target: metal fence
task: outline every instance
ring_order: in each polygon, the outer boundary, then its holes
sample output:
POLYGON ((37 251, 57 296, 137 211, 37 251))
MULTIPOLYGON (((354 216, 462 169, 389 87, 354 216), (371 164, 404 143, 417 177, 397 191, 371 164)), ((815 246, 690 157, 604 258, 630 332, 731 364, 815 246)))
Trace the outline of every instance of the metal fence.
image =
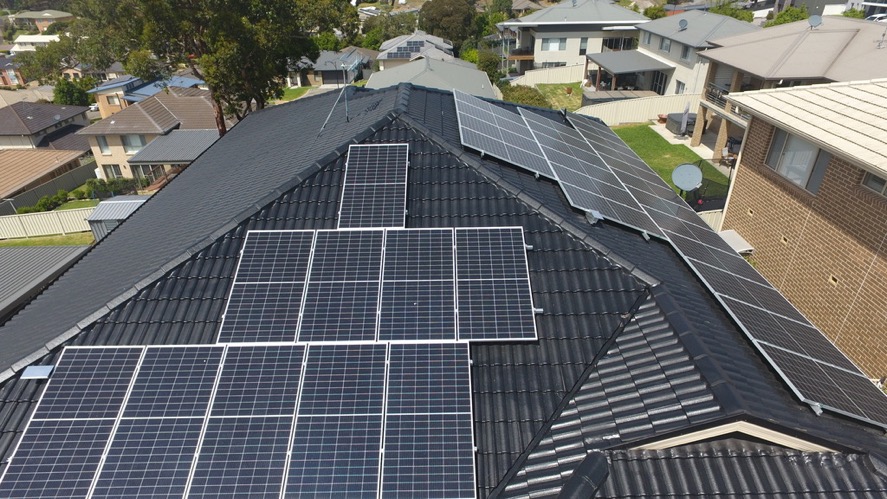
POLYGON ((74 189, 83 184, 90 178, 95 178, 95 171, 96 166, 94 160, 92 159, 82 165, 30 190, 8 199, 0 200, 0 215, 15 215, 17 208, 36 205, 40 198, 44 196, 54 196, 58 191, 63 189, 69 191, 74 189))
POLYGON ((534 86, 538 84, 569 83, 581 82, 585 77, 584 71, 586 65, 580 64, 578 65, 566 66, 538 69, 526 71, 525 74, 510 82, 515 85, 534 86))
POLYGON ((90 227, 86 220, 95 208, 85 208, 18 215, 0 216, 0 239, 20 238, 64 234, 89 231, 90 227))
POLYGON ((665 114, 681 112, 685 110, 688 103, 690 104, 690 112, 695 113, 698 107, 701 94, 681 94, 677 95, 655 96, 622 100, 586 106, 579 109, 576 113, 597 117, 610 126, 618 125, 624 123, 640 123, 656 119, 659 114, 665 114))

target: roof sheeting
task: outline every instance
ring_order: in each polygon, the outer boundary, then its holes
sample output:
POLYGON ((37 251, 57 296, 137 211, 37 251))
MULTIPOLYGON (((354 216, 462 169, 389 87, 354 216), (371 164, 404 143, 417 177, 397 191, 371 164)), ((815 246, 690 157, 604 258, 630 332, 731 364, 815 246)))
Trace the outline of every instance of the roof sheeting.
POLYGON ((837 81, 848 81, 887 77, 887 65, 877 62, 884 58, 880 40, 885 27, 878 23, 839 16, 824 16, 822 24, 812 29, 806 20, 771 27, 764 30, 709 41, 717 47, 698 53, 704 57, 767 80, 792 79, 815 79, 837 81))
POLYGON ((539 10, 521 18, 507 21, 501 24, 505 26, 571 25, 592 24, 609 24, 614 23, 637 24, 650 21, 649 19, 641 14, 622 7, 608 0, 564 0, 559 4, 539 10))
POLYGON ((150 196, 132 195, 118 196, 107 200, 101 201, 87 218, 87 221, 120 220, 125 219, 135 211, 146 201, 150 198, 150 196))
POLYGON ((368 80, 366 87, 374 89, 389 87, 402 82, 408 82, 420 86, 445 90, 457 89, 467 93, 481 97, 496 98, 487 74, 479 70, 443 61, 427 58, 423 58, 400 66, 373 73, 368 80))
POLYGON ((22 301, 56 275, 62 269, 66 267, 88 247, 84 246, 55 246, 47 247, 34 246, 30 247, 8 247, 0 248, 0 266, 3 270, 0 274, 0 320, 22 301))
POLYGON ((760 27, 753 24, 735 19, 731 17, 700 10, 689 10, 673 16, 668 16, 640 25, 639 30, 662 36, 683 44, 696 48, 705 48, 713 46, 707 41, 716 38, 723 38, 741 34, 759 31, 760 27), (679 24, 682 20, 687 22, 686 29, 681 29, 679 24))
POLYGON ((85 114, 88 108, 83 106, 63 106, 51 104, 24 102, 18 102, 0 108, 0 135, 31 135, 81 114, 85 114))
POLYGON ((173 130, 169 134, 158 137, 143 148, 128 160, 128 164, 166 164, 189 163, 193 161, 217 140, 219 139, 219 134, 217 129, 209 130, 173 130))
POLYGON ((624 51, 617 51, 589 54, 586 57, 612 74, 621 74, 650 71, 661 71, 673 69, 675 66, 655 58, 636 50, 628 50, 624 51))
POLYGON ((79 151, 43 149, 5 149, 0 151, 0 197, 10 197, 37 181, 44 176, 72 161, 84 155, 85 151, 79 151))
POLYGON ((794 87, 730 94, 727 98, 740 106, 742 110, 790 132, 801 136, 825 149, 883 177, 887 177, 887 150, 884 145, 887 134, 887 78, 877 80, 794 87))

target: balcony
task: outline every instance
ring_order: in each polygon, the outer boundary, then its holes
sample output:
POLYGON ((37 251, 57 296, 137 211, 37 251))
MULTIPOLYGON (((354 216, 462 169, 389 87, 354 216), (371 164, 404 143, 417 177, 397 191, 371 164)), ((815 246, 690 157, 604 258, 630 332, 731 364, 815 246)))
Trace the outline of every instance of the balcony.
POLYGON ((750 115, 743 113, 736 105, 728 105, 726 97, 730 92, 724 88, 713 83, 708 83, 704 96, 704 97, 707 102, 713 104, 712 108, 726 112, 747 122, 750 118, 750 115))
POLYGON ((534 61, 534 48, 518 48, 510 51, 507 57, 507 60, 518 61, 534 61))

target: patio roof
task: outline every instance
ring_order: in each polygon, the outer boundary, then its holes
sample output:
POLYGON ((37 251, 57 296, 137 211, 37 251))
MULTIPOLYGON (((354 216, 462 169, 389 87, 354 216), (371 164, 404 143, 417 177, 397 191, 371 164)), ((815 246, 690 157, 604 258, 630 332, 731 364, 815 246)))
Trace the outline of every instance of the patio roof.
POLYGON ((593 62, 610 73, 615 75, 649 71, 674 69, 674 66, 635 50, 627 50, 625 51, 619 51, 588 54, 587 59, 593 62))

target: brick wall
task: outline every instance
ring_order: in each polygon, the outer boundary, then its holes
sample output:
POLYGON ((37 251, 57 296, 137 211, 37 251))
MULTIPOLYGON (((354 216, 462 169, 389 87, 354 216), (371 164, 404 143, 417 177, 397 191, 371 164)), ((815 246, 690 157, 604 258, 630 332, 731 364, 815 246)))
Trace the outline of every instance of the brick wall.
POLYGON ((784 179, 764 164, 774 127, 753 118, 743 149, 743 154, 724 222, 723 229, 735 229, 754 246, 753 262, 756 268, 872 378, 887 376, 887 236, 887 199, 860 185, 864 172, 843 159, 832 157, 819 192, 814 195, 784 179))

